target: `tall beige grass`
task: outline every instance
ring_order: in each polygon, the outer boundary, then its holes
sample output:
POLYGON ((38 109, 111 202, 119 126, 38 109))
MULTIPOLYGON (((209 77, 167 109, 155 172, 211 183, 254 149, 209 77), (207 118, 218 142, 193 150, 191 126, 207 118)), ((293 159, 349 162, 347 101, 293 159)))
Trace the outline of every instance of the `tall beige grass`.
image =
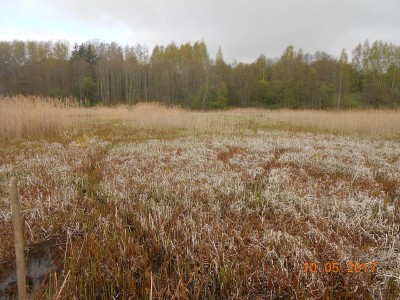
POLYGON ((152 129, 185 129, 197 132, 216 132, 221 131, 225 132, 234 130, 234 126, 238 123, 236 119, 229 120, 217 112, 197 112, 185 110, 178 107, 167 107, 154 103, 140 103, 134 106, 121 105, 113 107, 95 107, 89 108, 79 107, 72 101, 68 99, 67 103, 48 98, 15 96, 17 97, 6 97, 0 98, 0 138, 15 138, 36 137, 62 133, 69 129, 78 127, 86 121, 121 121, 135 128, 152 129))
POLYGON ((136 128, 151 129, 185 129, 191 132, 222 133, 233 133, 241 129, 247 129, 253 124, 257 127, 265 125, 280 128, 290 125, 299 130, 309 130, 367 136, 380 136, 392 138, 400 138, 400 110, 369 110, 347 111, 300 111, 284 110, 274 111, 258 109, 236 109, 224 111, 208 112, 189 111, 176 107, 167 107, 154 103, 140 103, 134 106, 99 107, 87 108, 79 107, 73 100, 60 101, 49 98, 17 96, 0 98, 0 138, 4 139, 59 135, 72 128, 79 127, 84 121, 122 121, 136 128))
POLYGON ((69 100, 62 102, 49 98, 31 97, 18 96, 14 97, 4 97, 0 98, 0 138, 10 138, 33 137, 51 134, 60 133, 73 123, 77 113, 80 109, 76 107, 73 102, 69 100))
POLYGON ((306 128, 337 133, 352 134, 366 136, 380 136, 392 138, 398 138, 400 135, 400 110, 375 110, 371 109, 369 110, 328 111, 314 111, 310 110, 298 111, 289 110, 271 111, 266 113, 266 117, 276 121, 287 123, 296 126, 301 126, 306 128))

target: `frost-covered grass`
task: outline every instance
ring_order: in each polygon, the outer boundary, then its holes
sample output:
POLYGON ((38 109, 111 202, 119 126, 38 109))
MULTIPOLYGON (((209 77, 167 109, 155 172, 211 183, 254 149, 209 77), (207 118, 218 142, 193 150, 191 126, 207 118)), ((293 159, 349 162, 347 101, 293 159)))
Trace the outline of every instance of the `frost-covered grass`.
POLYGON ((106 120, 80 126, 51 139, 8 140, 0 150, 0 283, 12 267, 14 256, 11 213, 7 197, 8 177, 17 176, 23 211, 27 257, 49 253, 57 265, 33 297, 43 298, 47 296, 74 299, 101 299, 160 298, 218 299, 223 298, 278 299, 396 299, 400 293, 400 141, 378 137, 360 137, 301 131, 276 125, 269 127, 258 125, 257 114, 250 111, 246 116, 231 112, 227 122, 219 121, 227 130, 212 130, 212 126, 197 130, 188 125, 182 128, 158 126, 142 127, 106 120), (349 263, 369 263, 376 262, 377 271, 346 272, 349 263), (338 262, 340 273, 326 272, 323 265, 338 262), (305 272, 304 263, 319 265, 317 272, 305 272))

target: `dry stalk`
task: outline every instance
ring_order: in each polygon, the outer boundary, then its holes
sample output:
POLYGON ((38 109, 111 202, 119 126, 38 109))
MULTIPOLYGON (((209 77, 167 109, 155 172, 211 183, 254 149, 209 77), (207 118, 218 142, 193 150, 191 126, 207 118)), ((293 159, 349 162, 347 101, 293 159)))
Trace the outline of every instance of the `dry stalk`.
POLYGON ((18 198, 18 194, 17 183, 16 178, 10 178, 10 199, 13 215, 14 232, 15 240, 16 264, 17 269, 18 291, 18 299, 23 300, 27 299, 26 290, 25 264, 24 253, 24 246, 22 225, 20 204, 18 198))

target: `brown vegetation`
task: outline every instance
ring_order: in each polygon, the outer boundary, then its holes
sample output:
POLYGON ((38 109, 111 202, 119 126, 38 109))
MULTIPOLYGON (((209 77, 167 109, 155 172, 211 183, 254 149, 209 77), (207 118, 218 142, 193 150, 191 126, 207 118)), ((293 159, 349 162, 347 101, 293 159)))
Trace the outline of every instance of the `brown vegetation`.
MULTIPOLYGON (((7 198, 8 177, 17 175, 25 229, 26 252, 29 262, 35 256, 45 255, 53 260, 49 273, 38 288, 30 293, 32 298, 90 298, 109 299, 148 298, 151 292, 155 299, 172 298, 209 299, 232 298, 251 299, 353 299, 366 298, 395 299, 400 293, 399 252, 400 244, 400 157, 399 132, 395 130, 389 134, 394 139, 387 139, 385 130, 372 130, 373 126, 367 122, 335 130, 318 121, 318 115, 323 114, 328 121, 342 115, 336 113, 314 112, 317 122, 304 127, 289 125, 272 119, 289 121, 297 114, 285 111, 239 110, 216 112, 194 112, 148 104, 131 107, 97 108, 59 107, 46 104, 44 108, 25 109, 9 99, 1 99, 10 112, 1 119, 3 146, 0 150, 0 229, 2 236, 0 247, 0 284, 9 274, 14 261, 11 214, 7 198), (348 263, 375 263, 378 271, 347 272, 348 263), (13 119, 12 114, 29 119, 31 132, 28 137, 13 119), (47 138, 48 131, 41 127, 41 121, 61 125, 47 138), (340 273, 326 272, 323 265, 334 262, 340 265, 340 273), (305 272, 304 264, 317 262, 318 272, 305 272), (41 109, 45 110, 49 118, 39 117, 41 109), (344 134, 326 134, 325 130, 344 134), (19 139, 11 138, 19 132, 19 139)), ((391 118, 398 127, 397 112, 374 112, 383 119, 391 118)), ((373 115, 373 111, 358 111, 354 115, 373 115)))

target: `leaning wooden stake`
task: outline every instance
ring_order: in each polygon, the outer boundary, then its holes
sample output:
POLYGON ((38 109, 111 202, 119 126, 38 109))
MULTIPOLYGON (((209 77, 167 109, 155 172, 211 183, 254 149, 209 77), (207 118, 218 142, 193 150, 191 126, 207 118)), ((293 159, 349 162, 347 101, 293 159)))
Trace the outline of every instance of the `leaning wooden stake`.
POLYGON ((15 240, 16 262, 17 271, 18 289, 18 300, 27 300, 26 289, 25 264, 24 253, 24 248, 23 235, 22 224, 20 202, 19 204, 18 196, 17 183, 16 178, 10 178, 10 200, 13 214, 14 234, 15 240))

